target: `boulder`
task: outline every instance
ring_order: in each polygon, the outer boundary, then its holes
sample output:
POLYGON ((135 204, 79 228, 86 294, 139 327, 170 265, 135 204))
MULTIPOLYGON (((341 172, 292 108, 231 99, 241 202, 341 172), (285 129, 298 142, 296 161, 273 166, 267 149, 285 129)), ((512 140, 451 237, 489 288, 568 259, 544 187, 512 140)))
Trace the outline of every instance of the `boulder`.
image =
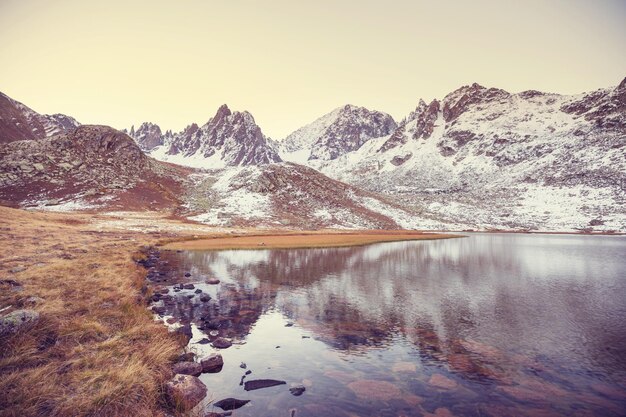
POLYGON ((198 378, 194 376, 188 375, 176 374, 174 378, 165 384, 165 392, 171 405, 178 409, 189 410, 196 406, 207 394, 207 388, 203 382, 198 378))
POLYGON ((10 335, 27 328, 37 323, 40 317, 39 313, 33 310, 24 309, 14 311, 0 318, 0 336, 10 335))
POLYGON ((220 372, 224 364, 223 359, 221 355, 217 353, 214 353, 209 356, 201 360, 202 372, 209 373, 215 373, 220 372))
POLYGON ((201 364, 196 362, 178 362, 173 365, 173 370, 175 374, 180 374, 198 376, 202 373, 203 368, 201 364))
POLYGON ((216 285, 220 283, 220 280, 215 278, 210 279, 206 280, 206 283, 212 285, 216 285))

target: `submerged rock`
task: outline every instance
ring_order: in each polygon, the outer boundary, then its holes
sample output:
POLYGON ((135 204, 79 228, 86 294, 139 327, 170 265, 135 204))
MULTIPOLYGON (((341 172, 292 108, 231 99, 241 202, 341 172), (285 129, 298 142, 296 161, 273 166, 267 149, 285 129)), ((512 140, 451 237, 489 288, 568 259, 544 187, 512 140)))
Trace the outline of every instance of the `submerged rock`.
POLYGON ((202 372, 209 373, 215 373, 220 372, 224 364, 223 359, 221 355, 217 353, 214 353, 205 358, 201 360, 202 372))
POLYGON ((280 385, 286 384, 286 381, 275 380, 269 379, 261 379, 257 380, 246 381, 243 388, 247 391, 255 390, 280 385))
POLYGON ((200 363, 192 362, 178 362, 173 365, 173 370, 175 374, 180 374, 198 376, 202 373, 203 368, 200 363))
POLYGON ((0 336, 3 336, 16 333, 21 330, 25 329, 35 324, 39 321, 40 316, 37 311, 24 309, 25 310, 16 310, 0 318, 0 336))
POLYGON ((455 381, 440 374, 433 374, 429 380, 428 383, 432 386, 439 388, 446 389, 452 389, 457 387, 457 383, 455 381))
POLYGON ((215 406, 220 408, 224 410, 234 410, 242 407, 246 404, 250 402, 250 400, 241 400, 233 398, 227 398, 214 403, 215 406))
POLYGON ((354 392, 359 398, 366 399, 373 399, 385 401, 396 398, 402 398, 402 391, 395 385, 387 381, 367 380, 363 379, 352 382, 348 384, 348 388, 354 392))
POLYGON ((186 410, 192 409, 194 407, 206 396, 207 388, 201 380, 195 376, 178 374, 165 384, 165 392, 169 401, 172 406, 186 410))

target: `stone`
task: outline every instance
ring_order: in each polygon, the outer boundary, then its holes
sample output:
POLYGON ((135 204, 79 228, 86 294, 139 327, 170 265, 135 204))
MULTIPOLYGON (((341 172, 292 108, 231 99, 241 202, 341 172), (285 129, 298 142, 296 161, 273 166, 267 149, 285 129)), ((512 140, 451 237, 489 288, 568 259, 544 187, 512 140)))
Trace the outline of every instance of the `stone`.
POLYGON ((402 392, 397 386, 387 381, 367 380, 363 379, 352 382, 348 384, 348 388, 354 392, 360 399, 370 399, 386 401, 396 398, 402 398, 402 392))
POLYGON ((10 272, 13 273, 17 273, 25 271, 27 268, 21 265, 10 269, 10 272))
POLYGON ((299 396, 301 395, 305 392, 306 388, 304 385, 300 384, 292 386, 292 387, 289 389, 290 393, 295 396, 299 396))
POLYGON ((207 344, 211 343, 209 342, 211 341, 207 338, 202 338, 202 339, 197 342, 197 343, 202 345, 207 344))
POLYGON ((173 365, 173 370, 175 374, 179 374, 188 375, 198 376, 202 373, 203 369, 202 364, 195 362, 186 361, 184 362, 178 362, 173 365))
POLYGON ((193 292, 196 294, 201 294, 202 292, 202 290, 201 289, 197 289, 193 292))
POLYGON ((228 347, 232 346, 232 341, 226 338, 220 337, 218 337, 213 341, 212 346, 216 348, 223 349, 230 348, 228 347))
POLYGON ((218 407, 224 410, 234 410, 242 407, 246 404, 250 402, 250 400, 241 400, 233 398, 227 398, 214 403, 214 406, 218 407))
POLYGON ((222 354, 214 353, 200 361, 202 369, 202 372, 207 373, 215 373, 220 372, 224 364, 223 359, 221 355, 222 354))
POLYGON ((24 309, 14 311, 0 318, 0 336, 3 336, 17 333, 19 331, 27 329, 38 322, 40 318, 39 312, 32 310, 24 309))
POLYGON ((209 412, 204 414, 204 417, 224 417, 231 416, 232 414, 232 412, 228 411, 226 412, 209 412))
POLYGON ((202 294, 204 295, 201 295, 199 299, 200 299, 201 302, 207 302, 211 300, 211 299, 210 295, 206 294, 202 294))
POLYGON ((183 287, 181 288, 186 289, 193 289, 195 288, 194 284, 185 284, 181 286, 183 287))
POLYGON ((206 280, 206 283, 212 285, 216 285, 220 283, 220 280, 218 279, 213 278, 211 279, 206 280))
POLYGON ((187 272, 183 275, 186 277, 191 277, 191 273, 187 272))
POLYGON ((189 375, 177 374, 174 378, 165 384, 165 392, 170 404, 178 409, 189 410, 196 406, 207 394, 207 388, 203 382, 197 377, 189 375))
POLYGON ((286 381, 267 379, 261 379, 257 380, 246 381, 243 388, 247 391, 249 391, 266 388, 286 384, 286 381))

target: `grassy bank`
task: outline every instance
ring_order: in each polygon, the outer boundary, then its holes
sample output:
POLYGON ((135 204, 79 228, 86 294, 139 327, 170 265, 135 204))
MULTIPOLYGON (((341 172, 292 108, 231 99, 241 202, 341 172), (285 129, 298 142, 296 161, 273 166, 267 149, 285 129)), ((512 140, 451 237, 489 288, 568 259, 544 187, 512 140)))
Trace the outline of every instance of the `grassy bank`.
POLYGON ((180 350, 179 343, 160 325, 154 322, 146 308, 142 294, 145 272, 137 267, 132 256, 141 245, 154 243, 157 239, 150 234, 113 231, 98 232, 89 229, 81 216, 31 213, 0 207, 0 281, 0 308, 7 308, 2 314, 18 309, 32 309, 40 314, 40 320, 29 328, 0 339, 0 416, 160 416, 161 383, 171 376, 170 361, 180 350))

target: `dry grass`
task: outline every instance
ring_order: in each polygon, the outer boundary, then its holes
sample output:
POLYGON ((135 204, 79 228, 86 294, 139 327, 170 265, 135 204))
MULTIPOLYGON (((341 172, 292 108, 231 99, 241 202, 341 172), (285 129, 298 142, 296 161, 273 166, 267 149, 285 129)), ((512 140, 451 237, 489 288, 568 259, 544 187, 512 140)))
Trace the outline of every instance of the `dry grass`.
POLYGON ((219 236, 201 239, 190 239, 171 242, 163 245, 163 249, 180 250, 211 250, 234 249, 258 249, 281 248, 311 248, 356 246, 382 242, 441 239, 459 237, 458 235, 428 233, 405 231, 370 231, 348 232, 326 232, 310 232, 304 233, 298 232, 279 234, 263 234, 232 236, 219 236))
POLYGON ((156 239, 148 234, 112 232, 94 233, 89 231, 80 216, 29 213, 0 207, 0 279, 12 279, 22 284, 21 292, 6 284, 0 284, 0 307, 26 308, 27 297, 36 296, 44 300, 32 307, 41 314, 41 320, 33 328, 0 341, 0 416, 153 416, 162 414, 160 403, 162 382, 171 376, 170 366, 172 358, 181 351, 179 344, 162 326, 154 322, 143 301, 144 272, 133 262, 132 255, 141 245, 154 243, 156 239), (10 273, 15 266, 27 267, 23 272, 10 273))

